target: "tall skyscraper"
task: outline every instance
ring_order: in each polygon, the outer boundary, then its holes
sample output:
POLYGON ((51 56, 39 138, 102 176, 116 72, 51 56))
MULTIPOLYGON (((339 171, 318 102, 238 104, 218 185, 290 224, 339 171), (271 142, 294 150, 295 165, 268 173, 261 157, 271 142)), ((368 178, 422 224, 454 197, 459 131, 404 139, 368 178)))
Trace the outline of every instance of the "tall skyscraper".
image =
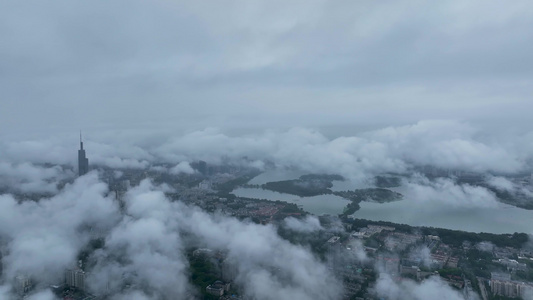
POLYGON ((81 133, 80 131, 80 150, 78 150, 78 162, 79 176, 82 176, 86 174, 89 170, 89 164, 88 159, 86 156, 85 150, 83 149, 83 145, 81 133))

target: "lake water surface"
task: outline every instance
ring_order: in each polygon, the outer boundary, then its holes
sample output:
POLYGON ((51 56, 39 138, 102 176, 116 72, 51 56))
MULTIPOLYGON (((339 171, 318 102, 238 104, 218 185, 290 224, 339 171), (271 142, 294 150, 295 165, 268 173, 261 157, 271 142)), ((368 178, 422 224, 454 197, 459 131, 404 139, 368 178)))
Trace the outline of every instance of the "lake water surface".
POLYGON ((342 213, 344 208, 350 201, 334 195, 322 195, 310 197, 303 197, 266 190, 254 188, 236 188, 233 192, 236 196, 249 198, 273 200, 273 201, 278 200, 296 204, 302 207, 306 211, 316 215, 329 214, 336 215, 342 213))
POLYGON ((366 202, 360 203, 361 208, 353 216, 356 218, 360 218, 378 221, 386 221, 407 224, 413 226, 427 226, 459 230, 475 232, 504 233, 511 233, 518 232, 533 233, 533 211, 526 210, 505 204, 500 203, 497 207, 475 208, 456 208, 447 206, 441 202, 430 201, 423 203, 406 199, 405 200, 382 204, 378 203, 366 202))
POLYGON ((251 184, 264 184, 268 182, 290 180, 297 179, 301 176, 310 173, 296 170, 283 170, 275 169, 266 171, 251 179, 248 183, 251 184))
MULTIPOLYGON (((524 232, 529 234, 533 233, 533 211, 523 209, 501 203, 491 207, 460 207, 451 205, 443 201, 433 200, 423 201, 410 199, 406 196, 404 200, 388 203, 360 202, 361 208, 352 217, 380 221, 386 221, 407 224, 413 226, 427 226, 459 230, 475 232, 504 233, 524 232)), ((305 210, 316 215, 329 214, 340 214, 349 201, 341 197, 330 195, 323 195, 312 197, 303 197, 254 188, 238 188, 232 192, 238 196, 250 198, 274 200, 279 200, 299 205, 305 210)), ((307 173, 295 171, 268 171, 252 179, 249 183, 254 184, 263 184, 270 181, 294 179, 307 173)), ((373 186, 363 183, 334 181, 334 186, 331 190, 350 190, 360 188, 367 188, 373 186)), ((403 192, 401 187, 392 189, 403 192)))

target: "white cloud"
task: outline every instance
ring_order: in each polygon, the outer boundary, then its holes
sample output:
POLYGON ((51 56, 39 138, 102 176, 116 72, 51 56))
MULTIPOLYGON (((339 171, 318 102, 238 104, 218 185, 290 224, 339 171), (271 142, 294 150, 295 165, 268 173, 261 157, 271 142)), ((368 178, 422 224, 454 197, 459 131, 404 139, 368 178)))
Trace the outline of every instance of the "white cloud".
POLYGON ((405 190, 403 190, 404 196, 419 202, 435 202, 444 203, 452 207, 462 207, 466 208, 485 207, 495 207, 499 204, 495 195, 484 187, 474 186, 467 184, 457 184, 454 180, 445 178, 438 178, 432 181, 422 176, 418 175, 411 178, 405 182, 405 190))
POLYGON ((487 179, 487 183, 493 187, 497 188, 499 190, 512 192, 515 188, 515 185, 509 180, 503 177, 495 176, 490 176, 488 180, 487 179))
POLYGON ((26 299, 31 300, 54 300, 58 298, 49 290, 43 290, 45 291, 40 291, 34 294, 31 295, 26 299))
POLYGON ((53 193, 57 192, 57 185, 59 181, 67 178, 72 177, 73 173, 69 170, 65 170, 59 166, 48 167, 35 165, 31 163, 16 163, 0 162, 0 188, 7 189, 8 192, 39 193, 53 193))
POLYGON ((425 299, 448 300, 464 300, 462 294, 454 290, 437 276, 433 276, 425 280, 419 284, 411 280, 403 280, 400 282, 395 282, 389 274, 381 273, 378 279, 375 287, 376 293, 379 297, 383 297, 390 300, 401 299, 406 299, 421 300, 425 299))
POLYGON ((323 229, 318 218, 315 216, 309 215, 304 219, 300 220, 292 217, 286 218, 284 221, 285 226, 295 231, 302 232, 311 232, 321 230, 323 229))
POLYGON ((533 191, 529 186, 518 183, 513 182, 506 178, 498 176, 489 176, 489 179, 487 181, 488 184, 493 187, 500 191, 507 192, 518 198, 522 200, 529 199, 533 198, 533 191))
POLYGON ((37 202, 31 201, 17 202, 9 195, 0 195, 0 234, 7 243, 3 259, 5 278, 11 278, 18 274, 29 274, 39 282, 49 283, 62 278, 64 269, 76 263, 76 257, 81 248, 87 243, 91 235, 87 230, 91 228, 96 233, 109 229, 117 220, 118 207, 111 199, 104 196, 107 190, 105 185, 97 181, 95 174, 91 173, 68 186, 58 194, 48 199, 41 199, 37 202))
POLYGON ((178 202, 170 202, 159 189, 147 181, 143 181, 140 185, 130 190, 126 196, 126 214, 106 238, 106 247, 96 252, 93 258, 97 263, 91 274, 92 289, 101 290, 110 282, 112 292, 119 293, 123 277, 133 281, 134 287, 131 292, 142 298, 140 291, 151 291, 150 295, 179 298, 190 293, 194 293, 188 281, 187 272, 188 263, 183 256, 183 241, 181 235, 193 236, 197 243, 213 249, 227 252, 228 261, 238 272, 236 281, 244 290, 246 295, 264 299, 278 299, 290 297, 296 299, 318 298, 323 299, 336 299, 341 288, 332 276, 324 276, 329 272, 325 266, 306 249, 293 245, 279 237, 274 227, 241 222, 235 219, 217 215, 213 216, 178 202))
POLYGON ((479 250, 488 252, 492 252, 495 246, 495 245, 490 242, 484 241, 475 245, 475 247, 479 250))
POLYGON ((195 172, 188 162, 183 161, 183 162, 178 163, 178 164, 170 169, 170 173, 173 174, 178 174, 182 173, 187 174, 192 174, 195 172))
MULTIPOLYGON (((285 130, 268 130, 238 135, 230 135, 220 129, 210 128, 194 131, 180 135, 170 135, 164 138, 151 139, 144 134, 127 136, 119 141, 111 140, 104 131, 85 145, 90 165, 103 165, 114 168, 128 168, 147 169, 158 163, 169 163, 174 165, 170 172, 192 173, 191 169, 187 162, 203 160, 211 164, 229 163, 263 168, 269 161, 281 168, 297 168, 305 172, 316 173, 336 173, 355 180, 364 180, 375 174, 386 172, 409 172, 413 166, 432 166, 443 169, 484 172, 515 173, 529 170, 533 161, 528 141, 533 135, 520 135, 515 138, 496 136, 466 123, 454 121, 437 121, 427 120, 407 126, 391 127, 350 135, 329 137, 317 130, 298 127, 285 130)), ((61 139, 28 142, 6 141, 0 144, 0 152, 9 164, 20 166, 27 162, 40 163, 47 162, 75 166, 76 147, 61 139), (57 156, 50 156, 44 149, 56 141, 57 156)))

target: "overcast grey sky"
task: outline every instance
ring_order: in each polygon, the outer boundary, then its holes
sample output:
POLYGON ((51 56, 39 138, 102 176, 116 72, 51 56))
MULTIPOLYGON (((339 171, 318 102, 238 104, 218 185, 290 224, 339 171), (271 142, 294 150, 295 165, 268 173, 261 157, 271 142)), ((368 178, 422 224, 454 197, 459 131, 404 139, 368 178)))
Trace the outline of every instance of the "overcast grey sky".
POLYGON ((305 126, 318 127, 353 125, 365 127, 411 124, 425 119, 454 119, 498 127, 509 126, 530 128, 533 88, 533 2, 525 1, 188 1, 1 1, 0 6, 0 134, 68 132, 80 128, 88 131, 134 129, 195 130, 210 127, 239 129, 245 127, 259 128, 305 126))

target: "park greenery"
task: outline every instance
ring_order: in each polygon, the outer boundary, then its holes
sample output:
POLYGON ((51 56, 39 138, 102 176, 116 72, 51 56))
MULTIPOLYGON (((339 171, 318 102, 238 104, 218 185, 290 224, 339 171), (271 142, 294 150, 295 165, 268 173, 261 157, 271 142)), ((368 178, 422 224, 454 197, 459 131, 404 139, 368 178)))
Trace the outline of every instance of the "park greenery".
POLYGON ((343 180, 343 177, 336 175, 326 175, 310 174, 308 175, 304 175, 297 179, 280 181, 269 182, 260 186, 261 188, 281 193, 296 195, 302 197, 309 197, 326 194, 332 194, 331 188, 333 187, 333 180, 343 180))
POLYGON ((368 201, 374 202, 385 203, 400 200, 404 197, 402 194, 383 188, 368 188, 364 189, 358 189, 350 191, 343 191, 333 192, 333 194, 355 202, 368 201))

